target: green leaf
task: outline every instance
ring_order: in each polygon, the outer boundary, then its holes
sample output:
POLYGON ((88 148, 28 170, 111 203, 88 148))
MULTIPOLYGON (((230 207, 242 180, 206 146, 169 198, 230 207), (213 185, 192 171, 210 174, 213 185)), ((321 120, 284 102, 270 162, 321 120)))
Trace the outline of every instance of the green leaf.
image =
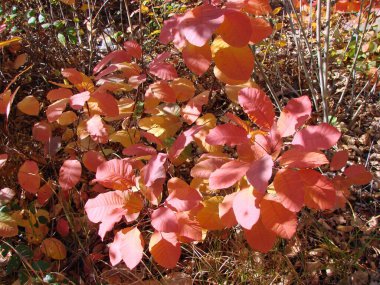
POLYGON ((61 33, 58 33, 57 37, 59 42, 63 45, 66 46, 66 40, 65 36, 61 33))
POLYGON ((21 244, 19 245, 14 249, 18 252, 18 254, 27 259, 29 259, 33 257, 33 252, 27 245, 21 244))
POLYGON ((64 27, 64 21, 60 20, 55 20, 53 24, 56 29, 60 29, 64 27))
POLYGON ((45 23, 40 26, 44 29, 49 29, 47 28, 51 27, 51 24, 49 23, 45 23))
POLYGON ((6 274, 8 275, 17 270, 18 270, 21 264, 20 258, 16 255, 12 255, 9 260, 6 269, 6 274))
POLYGON ((18 275, 19 280, 22 285, 27 283, 29 279, 29 275, 28 275, 26 270, 19 270, 18 275))
POLYGON ((51 265, 51 263, 43 260, 37 260, 39 261, 35 261, 32 263, 32 267, 34 270, 41 271, 47 271, 51 265))
POLYGON ((30 17, 28 21, 28 24, 31 25, 35 25, 36 23, 36 17, 32 16, 34 17, 30 17))
POLYGON ((46 20, 45 16, 43 14, 39 14, 38 18, 38 22, 40 23, 44 23, 46 20))

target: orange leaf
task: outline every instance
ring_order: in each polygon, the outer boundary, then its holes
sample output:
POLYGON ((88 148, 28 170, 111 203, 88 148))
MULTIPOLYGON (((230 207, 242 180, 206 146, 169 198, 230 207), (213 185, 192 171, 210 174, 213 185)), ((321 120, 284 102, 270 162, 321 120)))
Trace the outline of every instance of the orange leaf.
POLYGON ((154 260, 160 265, 166 268, 170 269, 175 267, 179 259, 181 252, 180 244, 175 233, 162 233, 157 231, 152 234, 149 244, 149 250, 152 255, 154 260))
POLYGON ((372 174, 368 171, 367 170, 364 165, 353 165, 346 168, 344 172, 348 179, 351 184, 360 185, 365 185, 369 183, 372 179, 373 178, 372 174))
POLYGON ((304 199, 305 193, 304 186, 300 177, 299 172, 291 169, 284 169, 277 172, 273 182, 276 193, 277 193, 278 199, 284 206, 286 208, 292 211, 297 212, 303 207, 304 203, 304 199))
POLYGON ((28 115, 34 116, 38 116, 40 107, 38 100, 33 96, 26 96, 24 99, 17 104, 17 108, 22 112, 28 115))
POLYGON ((212 57, 210 47, 208 43, 201 47, 198 47, 189 43, 187 43, 185 47, 184 47, 182 51, 182 55, 184 62, 189 69, 194 73, 200 76, 206 72, 210 66, 212 57))
POLYGON ((252 32, 249 40, 254 44, 258 44, 259 43, 263 40, 271 35, 273 31, 273 29, 270 23, 266 20, 262 18, 250 18, 250 23, 252 28, 252 32))
POLYGON ((193 97, 195 93, 195 89, 194 85, 190 80, 183 78, 175 78, 170 84, 170 86, 173 90, 176 98, 178 102, 183 102, 187 101, 193 97))
POLYGON ((276 241, 276 234, 273 232, 267 229, 263 224, 260 218, 252 228, 252 229, 248 230, 243 228, 244 232, 244 236, 248 243, 250 247, 254 250, 256 250, 263 253, 266 253, 270 251, 274 245, 276 241))
POLYGON ((106 161, 103 155, 100 153, 96 151, 92 150, 89 151, 84 153, 82 159, 84 166, 89 170, 93 172, 96 172, 98 166, 102 163, 106 161))
POLYGON ((215 197, 208 198, 201 202, 203 206, 203 208, 199 210, 196 216, 197 221, 199 222, 202 228, 210 230, 219 230, 224 228, 224 226, 219 216, 219 204, 222 202, 223 198, 222 196, 213 196, 215 197))
POLYGON ((252 32, 252 28, 250 18, 244 13, 240 11, 230 9, 226 9, 224 13, 224 20, 221 26, 217 29, 216 33, 220 35, 226 43, 234 47, 243 47, 247 45, 250 39, 252 32))
POLYGON ((288 168, 313 168, 330 163, 326 157, 322 152, 318 151, 305 151, 301 149, 291 149, 283 153, 283 155, 279 158, 280 166, 284 166, 288 168))
POLYGON ((40 181, 41 179, 39 173, 39 169, 37 163, 33 161, 29 160, 28 160, 24 162, 24 163, 20 168, 18 172, 18 181, 21 187, 26 191, 35 194, 38 190, 40 186, 40 181))
POLYGON ((56 88, 58 89, 54 89, 48 92, 47 97, 48 100, 52 102, 55 101, 62 99, 66 99, 71 97, 72 95, 73 97, 73 93, 70 89, 64 88, 56 88))
POLYGON ((269 230, 275 233, 279 236, 283 238, 289 239, 295 234, 297 226, 297 218, 296 214, 292 212, 287 209, 271 195, 267 194, 261 202, 261 219, 264 226, 269 230))
POLYGON ((54 238, 46 238, 41 244, 41 251, 47 256, 53 259, 58 260, 62 260, 66 258, 67 252, 65 245, 60 241, 54 238))

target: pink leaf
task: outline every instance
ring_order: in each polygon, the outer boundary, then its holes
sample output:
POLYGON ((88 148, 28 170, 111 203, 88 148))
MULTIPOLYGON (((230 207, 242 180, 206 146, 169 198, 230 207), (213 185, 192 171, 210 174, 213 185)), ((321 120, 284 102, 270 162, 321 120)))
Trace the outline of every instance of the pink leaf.
POLYGON ((336 128, 326 123, 322 123, 316 126, 309 126, 296 133, 292 142, 292 144, 305 150, 305 151, 324 150, 328 149, 335 145, 340 138, 341 134, 336 128))
POLYGON ((191 176, 194 177, 198 178, 209 179, 211 173, 218 169, 224 164, 230 160, 225 157, 219 156, 214 156, 205 154, 201 156, 201 161, 196 164, 191 170, 191 176))
POLYGON ((274 122, 275 115, 273 105, 271 101, 267 95, 261 89, 248 87, 240 90, 238 94, 238 100, 244 111, 250 118, 251 120, 261 128, 270 130, 274 122))
POLYGON ((248 163, 236 160, 233 160, 222 165, 222 167, 218 169, 211 174, 209 178, 209 187, 214 190, 219 189, 227 188, 232 186, 242 178, 246 173, 250 166, 248 163))
POLYGON ((310 116, 312 111, 311 102, 308 96, 302 96, 298 98, 291 99, 284 108, 281 113, 277 123, 278 129, 282 137, 286 137, 294 134, 296 130, 300 128, 310 116))
POLYGON ((49 105, 46 111, 46 115, 48 120, 50 123, 54 122, 61 116, 63 112, 66 108, 66 106, 69 101, 69 99, 65 98, 66 99, 61 99, 49 105))
POLYGON ((88 120, 86 124, 88 133, 90 134, 92 140, 99 143, 107 143, 109 138, 108 137, 108 133, 104 123, 103 124, 102 118, 98 115, 94 115, 88 120))
POLYGON ((246 174, 249 182, 255 189, 262 193, 265 193, 268 185, 268 182, 272 175, 272 169, 274 164, 271 156, 267 154, 265 155, 259 159, 251 163, 248 170, 246 174))
POLYGON ((205 91, 200 94, 196 96, 189 100, 186 106, 182 107, 181 112, 181 114, 185 122, 189 124, 189 125, 195 122, 198 118, 202 112, 202 109, 203 105, 207 104, 209 99, 209 91, 205 91))
POLYGON ((246 130, 238 126, 234 125, 230 123, 225 124, 217 126, 210 131, 206 137, 206 143, 213 145, 223 145, 225 144, 229 146, 238 145, 243 144, 249 142, 246 130))
POLYGON ((191 44, 200 47, 204 46, 211 37, 214 32, 222 23, 224 19, 223 11, 219 8, 207 4, 203 4, 187 12, 182 18, 180 22, 179 30, 191 44))
POLYGON ((230 228, 236 226, 238 222, 237 222, 234 211, 233 210, 233 202, 238 192, 233 193, 225 196, 222 203, 219 204, 219 216, 221 221, 223 225, 230 228))
POLYGON ((104 187, 109 188, 116 190, 127 190, 135 184, 135 178, 133 168, 131 163, 127 160, 114 159, 104 162, 97 167, 96 175, 96 179, 91 182, 97 182, 103 185, 104 187))
POLYGON ((166 45, 170 42, 173 41, 174 44, 177 49, 180 49, 186 46, 186 41, 184 37, 180 32, 178 29, 181 19, 182 21, 183 15, 180 15, 176 14, 169 19, 165 21, 160 34, 159 38, 160 42, 166 45))
POLYGON ((348 159, 348 151, 346 150, 341 150, 343 151, 336 152, 332 158, 330 165, 330 170, 334 171, 339 170, 344 167, 347 163, 348 159))
POLYGON ((157 153, 156 149, 150 146, 147 146, 141 143, 137 143, 139 144, 134 144, 128 147, 123 149, 122 154, 123 152, 123 155, 140 157, 141 156, 154 155, 158 154, 157 153))
POLYGON ((8 158, 8 154, 0 154, 0 169, 4 166, 8 158))
POLYGON ((178 75, 175 69, 175 67, 171 64, 163 62, 170 56, 170 52, 165 52, 160 54, 149 64, 149 73, 150 73, 164 80, 172 80, 178 77, 178 75))
POLYGON ((178 230, 178 222, 177 218, 175 214, 171 209, 165 207, 161 207, 155 210, 154 210, 151 216, 151 223, 153 227, 157 230, 161 232, 177 232, 178 230))
POLYGON ((202 128, 202 126, 193 126, 193 127, 184 132, 180 134, 174 142, 170 149, 168 154, 168 158, 172 161, 176 159, 186 147, 188 145, 192 142, 194 141, 194 139, 193 135, 199 132, 202 128))
POLYGON ((199 205, 200 201, 202 200, 202 196, 199 191, 191 187, 184 181, 178 178, 174 177, 168 181, 168 187, 169 195, 166 200, 165 203, 168 207, 173 208, 178 212, 188 211, 199 205))
POLYGON ((70 106, 75 110, 80 110, 89 99, 90 97, 90 92, 88 91, 84 91, 84 92, 76 94, 70 97, 70 106))
POLYGON ((81 165, 79 161, 75 159, 67 159, 69 160, 65 160, 59 172, 59 183, 63 190, 69 190, 73 188, 80 180, 82 171, 82 169, 81 165))
POLYGON ((144 245, 144 241, 140 231, 139 231, 137 227, 128 227, 130 228, 125 228, 117 232, 114 239, 109 248, 110 263, 114 266, 123 260, 127 267, 132 270, 134 268, 139 264, 143 256, 144 245))
POLYGON ((156 155, 152 156, 148 163, 144 168, 145 169, 144 174, 144 180, 147 187, 148 187, 152 186, 154 182, 160 179, 162 179, 161 180, 166 178, 166 170, 165 163, 167 159, 167 155, 163 153, 159 153, 156 155))
POLYGON ((256 198, 253 194, 251 189, 245 189, 238 192, 237 193, 233 200, 233 209, 237 222, 244 228, 250 230, 258 220, 260 216, 260 209, 256 198))
POLYGON ((126 209, 123 209, 125 201, 123 195, 121 191, 111 191, 106 193, 100 194, 96 197, 87 201, 85 205, 85 210, 89 220, 94 223, 98 223, 100 222, 104 223, 103 229, 99 229, 99 234, 101 237, 103 239, 106 232, 112 229, 115 223, 119 222, 122 217, 127 211, 126 209))

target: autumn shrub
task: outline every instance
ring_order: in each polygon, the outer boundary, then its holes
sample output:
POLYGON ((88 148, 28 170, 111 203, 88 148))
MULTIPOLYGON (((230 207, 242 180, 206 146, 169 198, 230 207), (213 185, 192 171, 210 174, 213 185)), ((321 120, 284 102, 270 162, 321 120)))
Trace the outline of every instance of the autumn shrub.
MULTIPOLYGON (((351 185, 365 185, 373 178, 363 165, 347 165, 348 151, 331 151, 340 138, 340 131, 326 122, 311 126, 312 104, 308 96, 293 98, 277 113, 271 100, 261 88, 251 80, 255 62, 251 47, 272 34, 272 26, 265 17, 272 11, 268 1, 256 1, 227 1, 226 5, 219 3, 203 4, 181 14, 174 15, 164 22, 159 41, 168 47, 168 51, 158 54, 148 63, 140 45, 134 40, 124 41, 123 48, 110 52, 94 68, 91 76, 72 68, 62 69, 63 83, 51 82, 57 87, 48 92, 42 103, 33 96, 24 97, 17 105, 17 109, 25 114, 42 118, 34 124, 31 133, 41 147, 40 155, 48 160, 45 166, 33 159, 26 159, 18 171, 18 184, 39 207, 43 207, 53 196, 67 206, 73 203, 79 211, 84 210, 91 223, 99 223, 98 234, 103 241, 108 236, 114 237, 109 246, 109 259, 113 266, 123 261, 131 270, 141 262, 146 251, 145 243, 154 261, 165 268, 174 268, 180 259, 182 243, 203 242, 208 231, 240 227, 250 247, 255 251, 267 252, 275 245, 277 238, 291 239, 297 229, 297 213, 305 207, 316 210, 332 210, 344 206, 351 185), (213 83, 210 89, 202 89, 187 78, 178 76, 176 68, 170 60, 176 50, 180 51, 188 72, 199 76, 210 76, 214 82, 223 83, 231 105, 230 111, 204 110, 220 92, 213 83)), ((67 252, 65 245, 56 237, 47 237, 48 231, 46 225, 37 223, 38 217, 47 215, 42 208, 25 218, 22 210, 8 208, 0 216, 0 236, 13 237, 19 234, 22 227, 30 244, 39 245, 40 255, 56 260, 65 259, 67 252), (27 233, 38 229, 38 236, 27 233)), ((8 120, 15 93, 8 88, 1 94, 0 111, 8 120)), ((75 220, 65 216, 57 222, 57 230, 63 238, 70 231, 76 231, 75 220)), ((14 191, 5 187, 1 193, 5 197, 14 195, 14 191)), ((5 165, 8 154, 1 154, 0 166, 5 165)))

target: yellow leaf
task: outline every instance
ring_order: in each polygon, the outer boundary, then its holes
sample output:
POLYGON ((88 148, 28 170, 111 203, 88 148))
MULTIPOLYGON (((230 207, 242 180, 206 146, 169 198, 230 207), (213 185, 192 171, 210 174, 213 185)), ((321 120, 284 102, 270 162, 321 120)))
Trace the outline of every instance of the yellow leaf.
POLYGON ((57 123, 62 126, 66 126, 71 124, 77 120, 78 118, 76 114, 72 111, 65 111, 67 112, 63 112, 59 118, 58 117, 57 123))
POLYGON ((204 207, 200 210, 198 212, 196 218, 200 224, 202 228, 209 230, 220 230, 226 227, 223 225, 219 216, 219 204, 223 201, 223 197, 221 196, 214 196, 201 202, 204 207))
POLYGON ((75 0, 59 0, 63 3, 69 5, 75 5, 75 0))
POLYGON ((18 42, 22 40, 20 37, 15 37, 11 39, 6 41, 0 42, 0 48, 7 46, 13 43, 18 42))
POLYGON ((144 130, 145 130, 154 135, 162 140, 167 139, 165 138, 173 137, 182 125, 182 123, 178 117, 168 114, 162 116, 153 116, 144 118, 139 121, 139 127, 144 130))
POLYGON ((282 7, 278 7, 274 9, 272 13, 275 15, 277 15, 282 9, 282 7))
POLYGON ((17 108, 22 112, 28 115, 34 116, 38 116, 40 107, 38 100, 33 96, 27 96, 21 101, 17 104, 17 108))
POLYGON ((125 130, 121 130, 114 133, 109 136, 109 141, 114 142, 118 142, 122 144, 124 146, 122 147, 127 147, 133 144, 136 144, 140 139, 140 135, 139 131, 134 128, 132 128, 125 130))
POLYGON ((67 252, 65 245, 60 241, 58 239, 52 238, 47 238, 42 242, 41 247, 41 251, 47 256, 53 259, 58 260, 62 260, 66 258, 67 252))
POLYGON ((17 235, 18 233, 18 229, 16 221, 10 216, 6 213, 0 212, 0 237, 12 237, 17 235))

